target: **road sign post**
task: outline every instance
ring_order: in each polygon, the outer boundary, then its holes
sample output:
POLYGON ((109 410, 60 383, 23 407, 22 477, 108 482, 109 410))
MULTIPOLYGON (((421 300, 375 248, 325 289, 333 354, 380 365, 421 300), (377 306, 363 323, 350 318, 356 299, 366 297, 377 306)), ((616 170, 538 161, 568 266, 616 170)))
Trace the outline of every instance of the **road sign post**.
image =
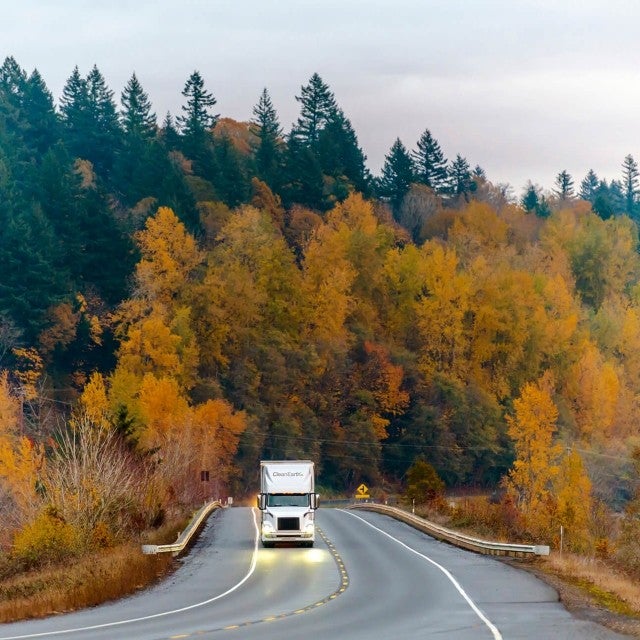
POLYGON ((370 499, 370 496, 368 487, 363 483, 357 489, 355 495, 355 499, 357 500, 370 499))

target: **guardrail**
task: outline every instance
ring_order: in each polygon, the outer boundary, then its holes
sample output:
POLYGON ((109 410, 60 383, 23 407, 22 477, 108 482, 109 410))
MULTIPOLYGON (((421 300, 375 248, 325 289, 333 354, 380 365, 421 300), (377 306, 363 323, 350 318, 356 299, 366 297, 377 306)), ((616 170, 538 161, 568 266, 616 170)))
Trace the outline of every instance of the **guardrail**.
POLYGON ((176 556, 183 552, 206 518, 215 510, 224 506, 220 501, 217 500, 204 505, 194 516, 185 530, 181 533, 176 542, 172 544, 156 545, 142 545, 142 552, 145 554, 156 554, 160 553, 171 552, 176 556))
POLYGON ((362 503, 350 506, 351 509, 364 509, 379 512, 395 518, 433 537, 466 549, 488 555, 519 557, 529 557, 539 555, 549 555, 549 545, 529 545, 494 542, 468 536, 441 526, 402 510, 396 507, 374 503, 362 503))

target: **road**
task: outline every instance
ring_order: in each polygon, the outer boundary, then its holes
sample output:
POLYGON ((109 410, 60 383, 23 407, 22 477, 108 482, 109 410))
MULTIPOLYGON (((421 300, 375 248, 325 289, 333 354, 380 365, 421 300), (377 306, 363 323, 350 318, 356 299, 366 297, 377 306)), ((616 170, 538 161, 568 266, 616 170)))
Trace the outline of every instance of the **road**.
POLYGON ((209 640, 273 640, 309 638, 316 640, 408 640, 418 639, 475 640, 547 639, 612 640, 623 637, 594 624, 573 618, 560 604, 555 591, 531 575, 499 561, 448 546, 384 515, 322 508, 316 518, 323 535, 313 549, 286 547, 265 550, 258 545, 254 509, 232 508, 214 514, 178 570, 159 585, 121 601, 83 611, 42 620, 0 625, 0 640, 44 638, 78 640, 209 640))

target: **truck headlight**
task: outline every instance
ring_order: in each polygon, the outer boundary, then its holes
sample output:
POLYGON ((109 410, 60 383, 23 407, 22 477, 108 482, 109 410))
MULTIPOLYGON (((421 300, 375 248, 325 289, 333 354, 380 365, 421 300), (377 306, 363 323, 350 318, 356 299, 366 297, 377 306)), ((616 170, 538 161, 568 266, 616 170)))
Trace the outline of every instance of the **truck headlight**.
POLYGON ((271 522, 265 521, 262 525, 262 531, 266 533, 269 532, 274 532, 275 530, 273 525, 271 522))

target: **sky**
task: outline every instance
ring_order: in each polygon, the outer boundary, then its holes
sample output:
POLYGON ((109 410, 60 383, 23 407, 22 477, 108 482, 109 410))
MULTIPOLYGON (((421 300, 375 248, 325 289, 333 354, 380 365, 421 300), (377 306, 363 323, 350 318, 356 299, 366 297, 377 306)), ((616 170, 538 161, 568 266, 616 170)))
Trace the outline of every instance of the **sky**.
POLYGON ((623 158, 630 153, 640 162, 640 3, 635 0, 283 0, 78 0, 23 0, 4 4, 0 26, 0 61, 11 54, 28 73, 37 67, 57 101, 75 65, 84 76, 96 64, 117 98, 134 71, 148 95, 161 122, 168 111, 179 115, 184 99, 181 92, 189 75, 197 69, 217 100, 216 113, 239 120, 249 120, 263 88, 267 87, 286 133, 300 114, 295 98, 314 72, 319 73, 352 123, 373 174, 378 174, 396 137, 411 151, 424 130, 429 129, 450 160, 460 153, 473 166, 480 165, 493 183, 509 183, 518 197, 528 180, 550 190, 559 171, 568 170, 577 186, 590 168, 605 179, 620 178, 623 158))

